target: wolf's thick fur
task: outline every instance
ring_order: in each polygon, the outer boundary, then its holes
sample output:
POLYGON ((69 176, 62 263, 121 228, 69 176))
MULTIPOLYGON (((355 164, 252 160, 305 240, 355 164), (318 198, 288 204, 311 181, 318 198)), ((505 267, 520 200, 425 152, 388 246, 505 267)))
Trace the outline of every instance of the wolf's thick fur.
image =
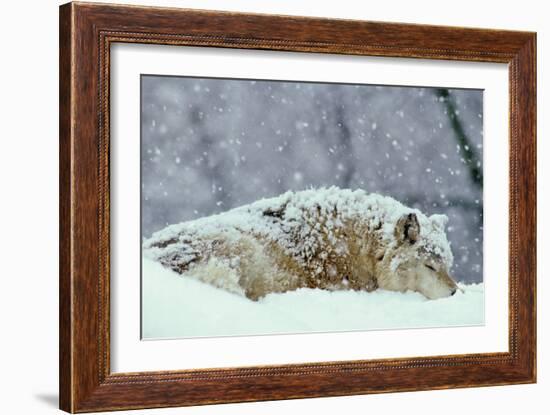
POLYGON ((298 192, 288 192, 276 198, 266 199, 216 215, 171 226, 157 233, 144 243, 144 253, 175 271, 256 300, 270 293, 291 291, 303 287, 336 290, 348 289, 372 291, 378 288, 403 292, 407 290, 417 291, 431 299, 452 295, 458 287, 449 274, 453 258, 444 230, 446 217, 442 215, 427 217, 419 211, 407 207, 388 197, 332 187, 328 189, 315 189, 298 192))

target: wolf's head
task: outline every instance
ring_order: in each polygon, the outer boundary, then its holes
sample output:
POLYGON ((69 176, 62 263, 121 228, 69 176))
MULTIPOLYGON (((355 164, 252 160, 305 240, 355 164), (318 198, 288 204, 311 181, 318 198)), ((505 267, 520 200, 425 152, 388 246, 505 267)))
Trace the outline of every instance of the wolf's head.
POLYGON ((448 218, 443 215, 421 216, 421 221, 416 213, 412 212, 401 215, 395 224, 392 237, 393 241, 387 246, 385 252, 379 252, 377 256, 378 261, 377 266, 378 286, 383 289, 398 291, 412 290, 420 293, 429 299, 435 299, 454 295, 458 288, 456 283, 450 275, 449 270, 452 265, 452 254, 446 237, 444 228, 448 218))

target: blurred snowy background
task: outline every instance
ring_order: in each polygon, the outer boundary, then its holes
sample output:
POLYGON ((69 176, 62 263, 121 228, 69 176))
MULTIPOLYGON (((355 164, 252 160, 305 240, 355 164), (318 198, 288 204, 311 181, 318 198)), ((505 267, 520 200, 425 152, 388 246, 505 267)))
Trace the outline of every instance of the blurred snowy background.
POLYGON ((142 133, 142 238, 168 225, 214 214, 266 197, 276 196, 286 191, 332 185, 388 195, 427 214, 444 213, 450 217, 447 232, 455 258, 452 273, 457 280, 467 283, 482 282, 483 204, 482 150, 483 142, 483 91, 430 88, 191 78, 142 75, 141 113, 142 133))

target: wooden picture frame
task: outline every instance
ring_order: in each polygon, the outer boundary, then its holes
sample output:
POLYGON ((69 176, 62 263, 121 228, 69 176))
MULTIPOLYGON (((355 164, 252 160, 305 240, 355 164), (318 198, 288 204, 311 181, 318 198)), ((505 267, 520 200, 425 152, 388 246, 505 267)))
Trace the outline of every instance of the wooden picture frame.
POLYGON ((536 33, 343 20, 82 3, 70 3, 60 7, 60 408, 69 412, 83 412, 328 396, 529 383, 536 382, 536 33), (110 289, 109 94, 110 46, 116 42, 305 52, 505 63, 509 65, 510 144, 509 321, 509 352, 412 358, 293 364, 273 366, 135 373, 110 373, 110 289))

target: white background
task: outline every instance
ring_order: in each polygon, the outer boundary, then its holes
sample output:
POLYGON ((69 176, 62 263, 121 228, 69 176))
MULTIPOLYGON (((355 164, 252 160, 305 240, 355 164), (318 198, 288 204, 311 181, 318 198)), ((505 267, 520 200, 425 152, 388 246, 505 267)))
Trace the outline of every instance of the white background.
MULTIPOLYGON (((0 217, 2 274, 3 280, 0 302, 2 321, 2 337, 0 360, 2 390, 1 413, 55 413, 57 404, 57 330, 58 192, 58 126, 57 1, 24 1, 3 4, 1 85, 0 92, 2 145, 0 155, 2 200, 0 217)), ((467 411, 515 414, 519 412, 546 413, 549 402, 550 366, 548 334, 541 327, 548 324, 550 308, 544 300, 549 285, 545 277, 550 265, 547 253, 550 248, 548 234, 549 218, 542 213, 550 210, 550 204, 539 191, 538 301, 539 305, 539 384, 531 385, 301 400, 145 411, 132 413, 225 414, 277 414, 282 412, 351 413, 384 413, 463 414, 467 411)), ((302 15, 528 30, 538 31, 539 68, 538 111, 539 160, 538 183, 546 183, 550 178, 550 168, 543 155, 550 155, 550 146, 544 138, 548 136, 548 121, 541 116, 548 112, 546 103, 550 98, 550 89, 541 81, 545 77, 542 69, 549 65, 547 38, 550 34, 544 2, 528 0, 519 3, 510 1, 486 2, 465 0, 457 2, 395 0, 391 2, 269 0, 255 1, 240 0, 150 1, 133 0, 133 3, 302 15)))
POLYGON ((115 372, 182 369, 205 367, 242 366, 306 362, 493 352, 508 351, 508 331, 507 284, 500 281, 507 275, 508 263, 507 223, 508 175, 508 73, 506 65, 365 57, 345 57, 297 53, 203 48, 177 48, 161 46, 119 44, 114 46, 111 55, 111 126, 112 136, 111 159, 111 224, 112 228, 111 299, 112 356, 111 369, 115 372), (420 330, 364 331, 349 332, 191 339, 164 341, 140 341, 140 292, 137 278, 139 271, 140 185, 139 155, 140 147, 140 105, 139 87, 140 73, 240 78, 281 79, 359 83, 484 88, 484 231, 485 324, 480 327, 435 328, 420 330))

